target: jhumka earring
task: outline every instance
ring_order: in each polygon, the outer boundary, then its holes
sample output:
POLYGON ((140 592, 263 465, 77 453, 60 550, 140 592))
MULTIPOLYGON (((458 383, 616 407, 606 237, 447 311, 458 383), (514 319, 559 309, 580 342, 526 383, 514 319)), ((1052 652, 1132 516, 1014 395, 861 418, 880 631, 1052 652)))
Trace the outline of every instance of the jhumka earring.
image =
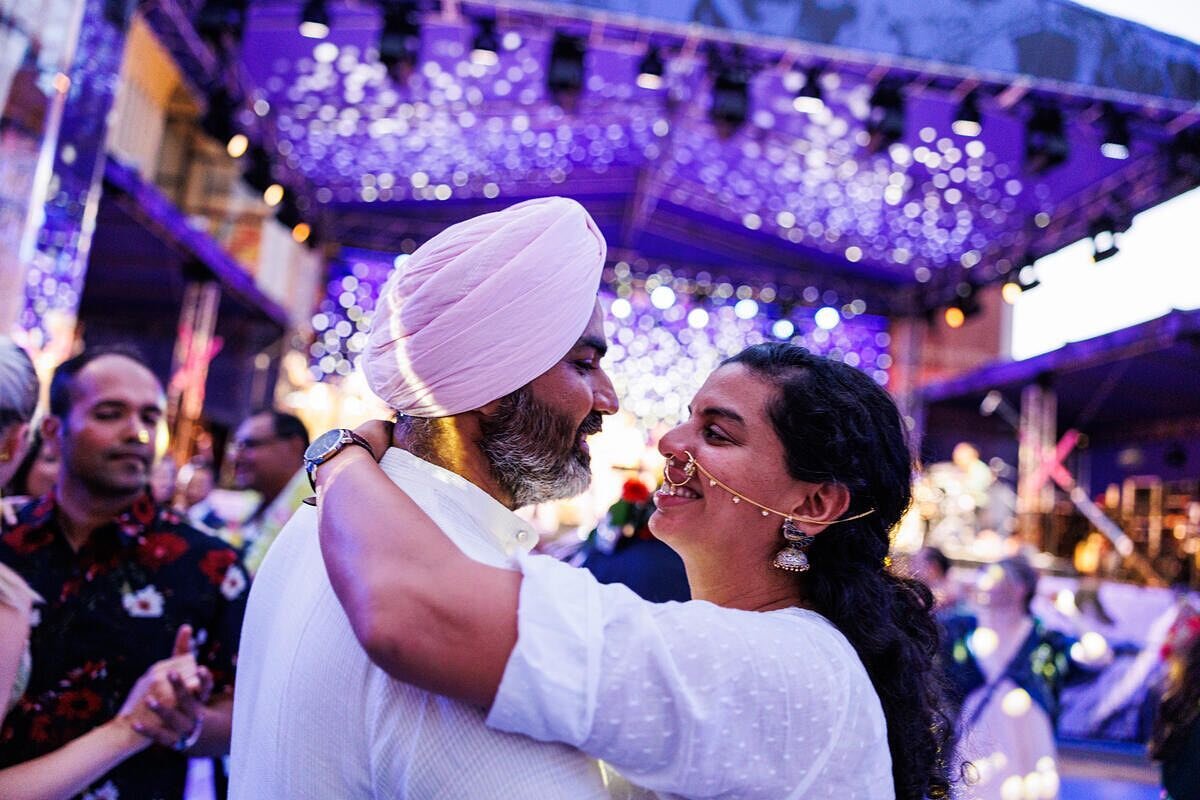
POLYGON ((774 557, 773 566, 782 570, 793 572, 805 572, 811 567, 804 551, 815 540, 813 536, 806 534, 798 528, 792 518, 788 517, 784 521, 781 532, 787 543, 774 557))

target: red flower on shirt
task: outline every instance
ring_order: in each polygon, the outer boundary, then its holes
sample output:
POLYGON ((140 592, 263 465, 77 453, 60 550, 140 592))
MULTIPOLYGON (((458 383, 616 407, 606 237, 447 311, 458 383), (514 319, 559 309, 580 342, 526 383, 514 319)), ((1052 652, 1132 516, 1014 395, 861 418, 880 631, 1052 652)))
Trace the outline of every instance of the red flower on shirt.
POLYGON ((148 535, 140 541, 137 550, 138 561, 151 570, 156 570, 173 562, 187 552, 188 546, 186 540, 177 534, 166 532, 156 532, 148 535))
POLYGON ((149 525, 154 519, 156 510, 156 506, 150 496, 147 494, 141 496, 134 502, 129 511, 131 517, 138 523, 143 526, 149 525))
POLYGON ((200 563, 200 569, 214 585, 220 586, 223 582, 228 569, 236 560, 236 554, 233 550, 219 549, 206 552, 200 563))
POLYGON ((23 555, 27 555, 49 544, 52 540, 52 533, 47 527, 28 524, 22 524, 14 527, 4 535, 5 542, 16 552, 23 555))
POLYGON ((85 720, 94 716, 102 709, 102 701, 100 696, 95 692, 88 689, 67 690, 59 696, 56 707, 57 714, 68 719, 85 720))
POLYGON ((47 714, 38 714, 33 717, 30 723, 29 730, 29 735, 31 740, 36 742, 43 743, 49 741, 51 737, 52 717, 47 714))

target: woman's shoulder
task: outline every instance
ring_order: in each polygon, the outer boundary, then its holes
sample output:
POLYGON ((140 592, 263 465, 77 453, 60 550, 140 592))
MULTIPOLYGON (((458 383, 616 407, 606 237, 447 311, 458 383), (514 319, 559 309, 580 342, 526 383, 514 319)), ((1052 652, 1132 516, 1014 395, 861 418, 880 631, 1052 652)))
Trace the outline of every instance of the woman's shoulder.
POLYGON ((17 572, 0 561, 0 602, 25 613, 29 611, 33 603, 40 601, 40 597, 17 572))

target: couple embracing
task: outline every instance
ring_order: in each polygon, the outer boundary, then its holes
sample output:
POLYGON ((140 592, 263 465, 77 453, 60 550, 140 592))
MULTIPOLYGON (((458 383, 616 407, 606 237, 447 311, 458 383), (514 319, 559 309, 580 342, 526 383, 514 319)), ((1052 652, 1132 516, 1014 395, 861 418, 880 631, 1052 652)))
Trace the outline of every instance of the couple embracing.
POLYGON ((418 249, 384 287, 363 362, 369 383, 399 415, 394 429, 380 422, 320 437, 305 457, 320 503, 299 510, 275 543, 253 586, 243 633, 234 709, 233 798, 505 798, 714 797, 737 798, 918 798, 946 796, 948 740, 933 663, 938 640, 929 590, 887 568, 889 533, 909 504, 913 464, 896 407, 886 392, 859 371, 783 343, 750 347, 718 367, 692 400, 690 417, 658 443, 667 464, 650 530, 683 557, 694 601, 650 604, 620 585, 600 585, 589 573, 531 553, 536 536, 513 509, 582 493, 590 479, 587 439, 619 403, 600 362, 607 346, 597 292, 607 247, 592 218, 574 201, 548 197, 454 225, 418 249))

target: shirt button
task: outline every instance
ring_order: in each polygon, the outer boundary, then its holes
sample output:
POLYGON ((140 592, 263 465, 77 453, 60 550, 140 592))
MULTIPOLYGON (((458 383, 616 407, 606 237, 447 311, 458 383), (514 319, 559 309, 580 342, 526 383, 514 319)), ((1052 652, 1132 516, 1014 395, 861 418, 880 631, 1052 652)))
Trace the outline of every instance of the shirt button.
POLYGON ((516 540, 522 543, 526 541, 529 535, 526 530, 519 530, 516 534, 516 540))

